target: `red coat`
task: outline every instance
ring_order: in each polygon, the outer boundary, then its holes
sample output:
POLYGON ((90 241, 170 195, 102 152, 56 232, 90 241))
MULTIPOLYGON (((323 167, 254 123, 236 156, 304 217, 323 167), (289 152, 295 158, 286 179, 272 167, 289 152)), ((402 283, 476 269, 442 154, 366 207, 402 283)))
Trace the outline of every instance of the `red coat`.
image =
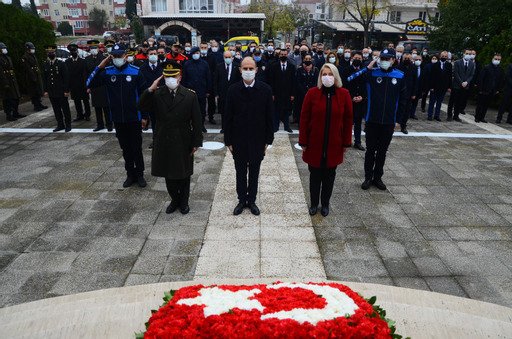
MULTIPOLYGON (((320 168, 324 141, 327 97, 323 90, 313 87, 307 93, 304 100, 300 117, 299 145, 307 147, 302 156, 305 162, 313 167, 320 168)), ((336 88, 332 97, 330 126, 327 149, 327 167, 331 168, 335 167, 343 162, 344 147, 351 146, 353 118, 352 101, 348 90, 341 88, 336 88)))

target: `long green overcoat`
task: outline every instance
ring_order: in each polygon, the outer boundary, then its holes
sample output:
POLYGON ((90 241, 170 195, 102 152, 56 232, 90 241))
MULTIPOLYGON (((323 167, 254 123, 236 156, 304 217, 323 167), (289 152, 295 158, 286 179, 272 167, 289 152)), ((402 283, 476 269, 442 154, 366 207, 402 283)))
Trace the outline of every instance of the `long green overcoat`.
POLYGON ((192 152, 193 147, 201 147, 203 142, 202 127, 202 120, 197 96, 193 91, 179 85, 173 100, 169 89, 165 86, 159 88, 152 93, 147 90, 142 94, 139 103, 140 110, 144 112, 153 112, 156 122, 153 145, 152 155, 151 172, 153 176, 164 177, 170 179, 184 179, 192 175, 194 158, 192 152))

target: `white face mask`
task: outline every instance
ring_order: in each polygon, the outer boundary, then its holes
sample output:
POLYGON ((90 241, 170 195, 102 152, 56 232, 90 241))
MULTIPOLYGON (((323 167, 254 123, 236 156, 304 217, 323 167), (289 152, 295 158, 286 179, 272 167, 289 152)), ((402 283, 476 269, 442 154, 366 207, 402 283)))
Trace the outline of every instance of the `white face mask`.
POLYGON ((424 51, 422 52, 423 56, 427 56, 428 54, 428 52, 426 51, 424 51))
POLYGON ((369 53, 363 53, 363 57, 366 58, 370 57, 369 56, 369 53))
POLYGON ((228 65, 232 63, 232 58, 224 58, 224 60, 227 66, 228 65))
POLYGON ((396 52, 396 57, 398 58, 402 57, 403 53, 399 52, 396 52))
POLYGON ((7 54, 8 53, 7 49, 3 48, 5 49, 1 49, 1 51, 3 54, 7 54))
POLYGON ((251 81, 254 80, 256 72, 254 70, 248 71, 244 71, 246 70, 242 71, 242 78, 247 81, 251 81))
POLYGON ((157 62, 158 60, 158 56, 156 55, 149 55, 148 58, 149 62, 153 64, 157 62))
POLYGON ((218 47, 212 47, 211 50, 212 48, 212 52, 218 52, 218 47))
POLYGON ((165 83, 168 88, 172 90, 176 89, 178 87, 179 83, 178 79, 173 77, 165 77, 165 83))
POLYGON ((200 54, 195 53, 195 54, 192 55, 192 57, 194 60, 198 60, 200 58, 200 54))
POLYGON ((494 59, 493 58, 492 63, 493 65, 498 66, 500 64, 500 60, 494 59))
POLYGON ((192 47, 187 47, 189 46, 185 47, 185 51, 188 52, 190 52, 191 48, 192 47))
POLYGON ((202 55, 206 55, 208 51, 207 49, 201 49, 200 52, 202 55))
POLYGON ((380 61, 380 63, 379 67, 384 70, 385 70, 389 69, 391 65, 391 61, 387 60, 383 61, 380 61))
POLYGON ((127 61, 123 58, 114 58, 113 61, 114 66, 118 67, 119 68, 123 66, 126 62, 127 61))
POLYGON ((107 51, 109 54, 112 50, 112 47, 107 47, 107 51))
POLYGON ((332 57, 330 59, 329 57, 329 62, 333 64, 335 63, 336 59, 337 58, 332 57))
POLYGON ((127 61, 131 63, 132 62, 134 61, 134 57, 132 56, 128 56, 127 59, 127 61))
POLYGON ((345 53, 344 56, 345 59, 349 59, 351 55, 350 53, 345 53))
POLYGON ((476 55, 472 54, 471 56, 471 60, 474 60, 476 57, 476 55))
POLYGON ((98 55, 98 49, 92 49, 91 48, 90 53, 95 56, 96 55, 98 55))
POLYGON ((377 60, 378 58, 378 56, 374 55, 376 56, 372 56, 373 61, 374 60, 377 60))
POLYGON ((434 64, 438 62, 439 61, 435 59, 430 61, 433 63, 434 64))
POLYGON ((35 53, 35 49, 30 49, 30 53, 33 54, 35 53))
POLYGON ((321 79, 323 85, 328 88, 333 86, 335 82, 334 76, 328 75, 323 75, 321 79))
POLYGON ((344 50, 343 48, 338 48, 337 53, 339 54, 343 54, 344 50))
POLYGON ((421 60, 417 60, 413 63, 417 66, 420 66, 422 62, 421 60))
POLYGON ((464 60, 468 61, 471 60, 471 55, 469 54, 465 54, 464 56, 464 60))
POLYGON ((268 46, 267 49, 269 52, 273 52, 274 51, 274 47, 272 46, 268 46))

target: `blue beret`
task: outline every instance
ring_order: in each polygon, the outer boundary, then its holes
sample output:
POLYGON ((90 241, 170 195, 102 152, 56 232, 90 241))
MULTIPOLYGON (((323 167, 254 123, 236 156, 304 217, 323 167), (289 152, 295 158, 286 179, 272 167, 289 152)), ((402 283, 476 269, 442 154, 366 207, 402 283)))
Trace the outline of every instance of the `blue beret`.
POLYGON ((380 54, 380 57, 395 58, 396 58, 396 54, 395 50, 391 48, 386 48, 388 49, 383 49, 380 54))

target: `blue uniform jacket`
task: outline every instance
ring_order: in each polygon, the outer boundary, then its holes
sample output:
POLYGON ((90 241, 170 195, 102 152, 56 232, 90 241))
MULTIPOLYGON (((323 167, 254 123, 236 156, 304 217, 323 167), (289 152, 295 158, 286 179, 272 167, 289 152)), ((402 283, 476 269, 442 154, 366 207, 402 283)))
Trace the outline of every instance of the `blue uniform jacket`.
POLYGON ((196 60, 187 60, 183 65, 182 79, 181 84, 187 88, 191 89, 196 92, 197 98, 206 98, 207 94, 212 92, 212 85, 211 74, 208 63, 202 59, 196 60))
POLYGON ((108 99, 111 119, 115 123, 126 123, 139 121, 143 118, 143 114, 138 111, 137 107, 140 96, 145 88, 145 82, 144 78, 140 72, 138 67, 126 63, 120 70, 114 66, 109 66, 104 69, 96 67, 87 80, 87 88, 93 88, 105 85, 108 99))
POLYGON ((367 67, 347 77, 347 81, 349 82, 360 76, 366 75, 366 80, 368 103, 367 112, 365 122, 374 123, 385 125, 394 125, 397 121, 401 121, 401 115, 405 113, 407 102, 406 83, 404 73, 396 69, 391 68, 388 72, 379 68, 369 71, 367 67))

